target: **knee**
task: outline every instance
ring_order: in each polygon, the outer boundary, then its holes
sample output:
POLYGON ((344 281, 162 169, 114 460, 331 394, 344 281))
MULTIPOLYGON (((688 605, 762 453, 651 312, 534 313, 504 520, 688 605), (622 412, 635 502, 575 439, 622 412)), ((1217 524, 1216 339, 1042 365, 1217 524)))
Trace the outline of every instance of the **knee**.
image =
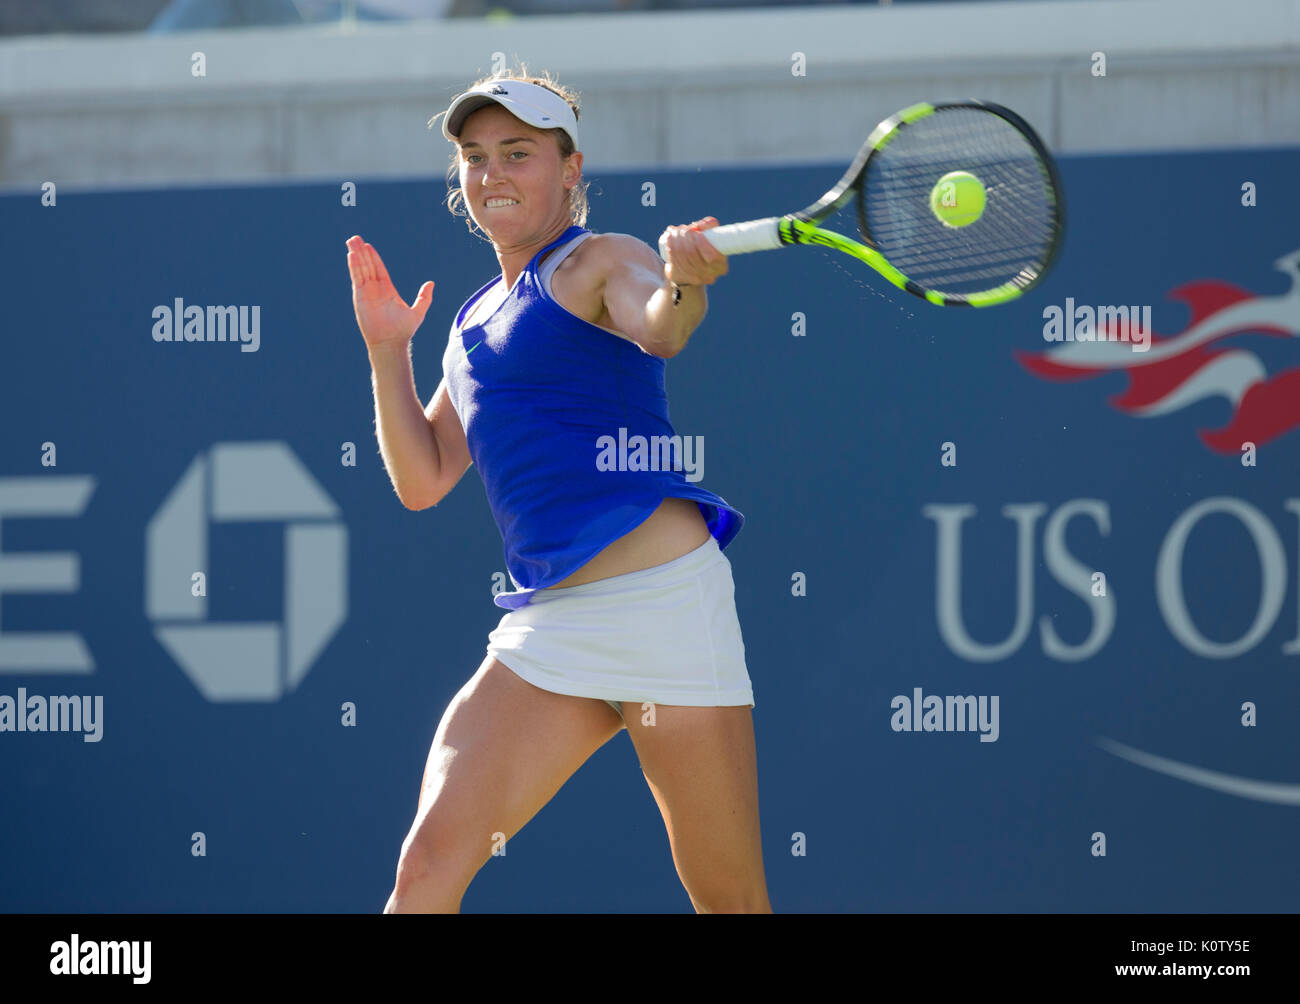
POLYGON ((389 914, 412 913, 459 913, 461 901, 474 875, 467 875, 461 870, 431 859, 404 854, 399 861, 396 879, 384 912, 389 914))
POLYGON ((414 894, 425 895, 432 891, 438 891, 442 894, 460 896, 491 852, 477 853, 478 849, 456 840, 452 834, 443 831, 427 818, 403 843, 398 863, 394 895, 398 899, 414 894))
POLYGON ((686 888, 697 914, 728 914, 773 913, 765 886, 733 886, 713 885, 701 889, 697 883, 695 889, 686 888))
POLYGON ((707 901, 696 901, 694 904, 697 914, 769 914, 774 913, 766 894, 746 896, 727 896, 712 898, 707 901))

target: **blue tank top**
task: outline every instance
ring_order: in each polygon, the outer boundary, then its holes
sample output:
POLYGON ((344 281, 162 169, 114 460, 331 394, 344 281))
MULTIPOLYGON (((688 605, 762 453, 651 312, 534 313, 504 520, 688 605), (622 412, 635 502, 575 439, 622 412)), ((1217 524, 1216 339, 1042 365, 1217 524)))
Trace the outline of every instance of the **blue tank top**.
POLYGON ((742 529, 744 514, 688 478, 703 452, 677 452, 672 447, 694 437, 677 438, 669 419, 665 384, 665 360, 645 352, 637 344, 575 316, 547 295, 537 268, 545 253, 587 231, 575 224, 530 261, 499 308, 480 322, 461 327, 468 310, 503 279, 499 275, 468 298, 454 320, 442 364, 450 399, 465 430, 470 455, 482 478, 491 510, 503 541, 507 568, 516 590, 494 596, 495 605, 512 611, 528 604, 534 591, 560 583, 615 540, 644 522, 666 497, 695 500, 721 550, 742 529))

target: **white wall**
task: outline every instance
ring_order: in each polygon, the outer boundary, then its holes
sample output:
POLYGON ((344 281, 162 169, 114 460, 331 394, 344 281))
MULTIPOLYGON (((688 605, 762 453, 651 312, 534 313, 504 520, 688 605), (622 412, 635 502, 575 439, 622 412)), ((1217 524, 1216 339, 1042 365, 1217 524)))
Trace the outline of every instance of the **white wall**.
POLYGON ((495 52, 553 72, 583 93, 582 144, 588 168, 839 161, 851 155, 877 120, 912 102, 975 95, 1008 104, 1032 122, 1055 151, 1068 152, 1300 145, 1300 0, 1046 0, 1042 2, 776 8, 684 13, 636 13, 519 19, 508 23, 464 20, 342 27, 209 32, 164 36, 35 37, 0 41, 0 186, 10 191, 54 180, 76 188, 236 181, 442 175, 451 146, 425 122, 472 79, 492 69, 495 52), (189 70, 195 50, 206 55, 207 76, 196 79, 189 70), (807 76, 791 75, 794 52, 806 54, 807 76), (1106 53, 1106 76, 1091 74, 1093 52, 1106 53))

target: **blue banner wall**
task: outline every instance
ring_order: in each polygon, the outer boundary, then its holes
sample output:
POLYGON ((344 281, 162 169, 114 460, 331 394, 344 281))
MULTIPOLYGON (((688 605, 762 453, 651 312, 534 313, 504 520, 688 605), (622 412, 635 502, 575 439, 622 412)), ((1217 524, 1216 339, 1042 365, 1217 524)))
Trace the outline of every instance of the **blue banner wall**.
MULTIPOLYGON (((754 691, 765 865, 776 911, 1291 911, 1300 897, 1294 850, 1300 839, 1300 508, 1297 218, 1290 195, 1300 150, 1064 159, 1070 228, 1057 269, 1021 303, 985 310, 938 309, 900 292, 848 258, 810 247, 733 258, 689 347, 667 365, 674 428, 706 443, 703 484, 745 512, 746 526, 729 548, 754 691), (1158 341, 1120 364, 1044 338, 1046 309, 1149 304, 1158 341), (926 696, 985 697, 986 728, 926 728, 926 696)), ((0 737, 0 911, 379 911, 387 898, 434 731, 447 703, 482 661, 503 554, 475 468, 437 508, 409 513, 395 498, 376 446, 367 356, 353 316, 343 241, 356 232, 375 245, 406 300, 433 278, 434 304, 413 343, 417 388, 425 402, 437 387, 448 326, 458 306, 498 270, 490 248, 445 211, 442 183, 361 182, 351 209, 335 184, 110 194, 6 195, 0 407, 0 690, 15 710, 0 737), (259 308, 259 344, 155 342, 153 309, 182 303, 259 308), (96 743, 72 731, 15 731, 19 695, 103 697, 96 743), (190 593, 191 570, 206 569, 207 598, 190 593)), ((629 738, 620 732, 476 877, 465 911, 691 911, 629 738)), ((656 172, 593 175, 591 227, 655 241, 666 225, 698 219, 745 220, 799 207, 836 179, 842 164, 815 169, 656 172)))

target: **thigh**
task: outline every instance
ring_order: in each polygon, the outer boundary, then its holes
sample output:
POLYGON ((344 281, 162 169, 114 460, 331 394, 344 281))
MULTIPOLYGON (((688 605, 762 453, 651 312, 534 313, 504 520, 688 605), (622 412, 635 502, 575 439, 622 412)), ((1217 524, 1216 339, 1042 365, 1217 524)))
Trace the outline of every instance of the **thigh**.
POLYGON ((423 841, 426 854, 452 855, 458 861, 471 861, 475 869, 491 856, 496 833, 509 840, 553 797, 568 778, 604 743, 622 729, 622 721, 603 700, 555 694, 528 683, 490 655, 451 701, 438 727, 427 759, 416 818, 407 841, 423 841))
POLYGON ((646 717, 639 702, 624 702, 624 717, 649 787, 663 815, 677 872, 697 910, 767 910, 768 904, 761 848, 755 744, 750 707, 695 707, 655 705, 653 725, 643 724, 646 717))

